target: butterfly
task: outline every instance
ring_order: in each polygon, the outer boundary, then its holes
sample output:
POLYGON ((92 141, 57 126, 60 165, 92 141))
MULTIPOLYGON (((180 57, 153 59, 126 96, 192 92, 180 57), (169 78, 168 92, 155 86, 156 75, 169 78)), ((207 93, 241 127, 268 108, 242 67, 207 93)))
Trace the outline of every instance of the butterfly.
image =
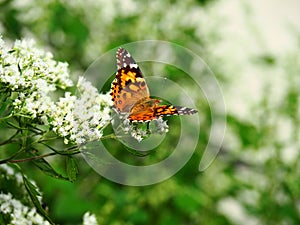
POLYGON ((117 71, 116 76, 111 86, 111 93, 113 104, 113 108, 120 114, 127 114, 130 121, 135 122, 143 122, 150 121, 156 119, 160 117, 172 115, 188 115, 197 113, 197 110, 189 108, 179 106, 167 105, 159 105, 161 102, 161 100, 150 97, 150 93, 148 87, 141 71, 139 67, 135 61, 128 52, 128 51, 123 48, 119 48, 116 53, 117 63, 117 71))

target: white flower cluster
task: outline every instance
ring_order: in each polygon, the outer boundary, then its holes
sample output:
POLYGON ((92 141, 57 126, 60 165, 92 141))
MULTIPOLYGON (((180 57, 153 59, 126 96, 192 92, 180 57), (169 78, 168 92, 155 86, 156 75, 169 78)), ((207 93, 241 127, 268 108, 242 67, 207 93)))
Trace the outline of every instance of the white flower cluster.
POLYGON ((34 41, 16 41, 12 49, 6 48, 3 41, 0 37, 0 93, 9 93, 9 97, 13 98, 14 115, 20 115, 29 116, 34 119, 37 118, 43 123, 47 125, 49 124, 55 133, 65 138, 65 143, 71 141, 79 145, 89 141, 101 138, 103 129, 110 121, 110 107, 112 103, 111 98, 109 94, 99 94, 97 90, 92 84, 81 77, 78 82, 77 87, 80 95, 78 97, 66 92, 64 97, 60 98, 58 102, 54 102, 50 96, 57 88, 65 88, 74 85, 70 79, 66 63, 56 62, 51 53, 45 52, 36 48, 34 41))
MULTIPOLYGON (((3 181, 10 181, 10 185, 14 182, 13 190, 11 185, 2 187, 0 194, 0 218, 2 213, 8 215, 11 219, 10 223, 6 224, 14 224, 18 225, 29 224, 50 224, 42 218, 36 211, 35 208, 26 206, 25 207, 24 202, 31 202, 30 198, 27 194, 27 192, 24 186, 22 175, 20 173, 16 172, 10 167, 4 164, 0 166, 0 179, 3 183, 3 181), (13 196, 22 196, 22 202, 18 200, 13 198, 13 196), (11 193, 6 193, 9 191, 11 193)), ((41 195, 40 190, 36 189, 39 194, 38 198, 41 203, 41 195)), ((31 180, 29 181, 35 185, 34 181, 31 180)))
MULTIPOLYGON (((1 164, 0 167, 0 175, 1 173, 0 178, 6 177, 4 178, 9 179, 13 179, 15 180, 17 185, 23 188, 23 182, 22 175, 19 173, 15 173, 13 169, 5 164, 1 164)), ((24 190, 25 192, 25 189, 24 190)))
MULTIPOLYGON (((9 180, 14 180, 17 186, 15 186, 18 192, 17 196, 22 196, 22 202, 14 197, 15 196, 14 191, 10 185, 9 190, 1 189, 0 194, 0 219, 3 214, 6 224, 17 225, 31 224, 32 225, 46 225, 51 224, 45 220, 41 215, 37 213, 36 209, 34 207, 25 205, 24 203, 25 199, 28 199, 28 204, 30 201, 30 199, 24 186, 22 176, 21 174, 16 172, 10 167, 4 164, 0 166, 0 181, 9 180), (12 192, 7 194, 7 191, 12 192), (22 194, 20 194, 20 190, 22 194)), ((88 212, 83 215, 83 225, 98 225, 95 215, 88 212)), ((41 193, 38 197, 41 203, 41 193)), ((29 181, 35 185, 34 181, 31 180, 29 181)), ((38 189, 36 190, 40 193, 38 189)))
POLYGON ((153 126, 151 128, 151 132, 153 133, 157 133, 162 135, 168 132, 169 130, 169 128, 167 124, 167 121, 165 121, 161 118, 158 118, 158 119, 151 121, 153 122, 153 126))
MULTIPOLYGON (((1 164, 0 167, 0 179, 9 180, 12 182, 14 182, 14 185, 17 186, 19 192, 25 193, 27 193, 26 189, 25 189, 22 175, 18 172, 16 172, 9 166, 5 164, 1 164)), ((37 197, 41 204, 42 200, 42 194, 38 188, 36 190, 38 193, 37 197)), ((36 181, 30 180, 31 183, 37 187, 37 186, 35 182, 36 181)), ((12 190, 9 191, 12 192, 12 190)), ((28 199, 29 201, 29 198, 28 199)))
POLYGON ((65 138, 65 143, 72 141, 79 145, 89 141, 96 140, 101 138, 103 129, 111 120, 110 111, 112 103, 110 94, 99 94, 97 89, 88 81, 84 78, 80 76, 77 86, 80 96, 73 96, 67 92, 64 97, 59 100, 56 107, 52 112, 51 118, 54 120, 49 123, 53 126, 53 130, 65 138))
POLYGON ((40 225, 44 224, 45 225, 50 225, 49 221, 44 220, 42 216, 37 213, 35 208, 26 206, 22 204, 19 200, 14 199, 10 193, 6 194, 0 193, 0 214, 6 214, 10 216, 11 220, 9 224, 16 225, 22 225, 27 224, 40 225))
MULTIPOLYGON (((125 135, 126 134, 130 134, 130 136, 140 142, 151 134, 161 134, 161 135, 166 133, 169 131, 168 128, 167 121, 165 121, 161 118, 159 118, 152 121, 151 122, 151 126, 149 125, 150 126, 145 129, 145 127, 139 127, 140 124, 138 123, 129 123, 131 122, 127 119, 124 120, 121 128, 125 135)), ((123 134, 118 134, 121 135, 123 134)))
POLYGON ((91 212, 86 212, 83 217, 83 225, 98 225, 98 223, 95 215, 90 213, 91 212))
POLYGON ((0 36, 0 92, 10 93, 13 98, 14 113, 30 116, 31 118, 46 115, 53 110, 54 104, 49 95, 51 92, 55 91, 57 87, 65 89, 64 88, 72 86, 72 82, 69 78, 68 65, 67 63, 58 62, 54 60, 52 54, 44 51, 37 48, 35 42, 32 40, 17 40, 12 48, 7 48, 0 36), (16 95, 12 95, 13 92, 16 95))

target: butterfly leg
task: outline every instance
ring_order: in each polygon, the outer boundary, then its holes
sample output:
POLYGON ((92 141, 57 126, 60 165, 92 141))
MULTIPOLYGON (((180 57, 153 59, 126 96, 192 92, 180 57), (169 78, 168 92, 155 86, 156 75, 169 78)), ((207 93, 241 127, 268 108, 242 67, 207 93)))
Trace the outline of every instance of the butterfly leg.
POLYGON ((151 133, 150 126, 150 122, 152 121, 147 121, 146 124, 146 129, 147 135, 150 135, 151 133))

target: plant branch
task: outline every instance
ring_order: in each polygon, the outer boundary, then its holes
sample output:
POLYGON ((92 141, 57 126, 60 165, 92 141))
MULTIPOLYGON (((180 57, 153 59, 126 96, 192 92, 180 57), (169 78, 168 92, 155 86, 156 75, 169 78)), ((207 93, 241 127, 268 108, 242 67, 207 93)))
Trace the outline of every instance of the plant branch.
POLYGON ((8 158, 6 159, 0 160, 0 164, 3 164, 8 162, 19 155, 20 154, 26 149, 22 147, 21 146, 20 150, 15 153, 8 158))
POLYGON ((52 153, 44 154, 45 155, 36 156, 28 158, 20 159, 12 160, 14 159, 8 160, 8 162, 13 163, 18 163, 31 161, 47 157, 52 156, 57 154, 53 152, 52 153))

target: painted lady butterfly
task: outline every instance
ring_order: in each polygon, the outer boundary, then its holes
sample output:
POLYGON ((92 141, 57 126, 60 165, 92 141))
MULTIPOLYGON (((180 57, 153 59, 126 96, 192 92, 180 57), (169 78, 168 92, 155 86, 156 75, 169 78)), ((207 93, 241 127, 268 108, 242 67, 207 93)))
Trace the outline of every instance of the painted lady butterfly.
POLYGON ((188 115, 192 114, 197 113, 197 110, 189 108, 179 106, 167 105, 158 105, 162 100, 151 98, 150 95, 149 90, 145 80, 139 67, 129 53, 123 48, 119 48, 116 54, 117 62, 117 70, 116 77, 112 83, 111 92, 112 100, 114 104, 114 108, 118 113, 123 114, 128 114, 128 119, 131 121, 138 121, 142 122, 149 121, 156 119, 163 116, 176 115, 188 115))

